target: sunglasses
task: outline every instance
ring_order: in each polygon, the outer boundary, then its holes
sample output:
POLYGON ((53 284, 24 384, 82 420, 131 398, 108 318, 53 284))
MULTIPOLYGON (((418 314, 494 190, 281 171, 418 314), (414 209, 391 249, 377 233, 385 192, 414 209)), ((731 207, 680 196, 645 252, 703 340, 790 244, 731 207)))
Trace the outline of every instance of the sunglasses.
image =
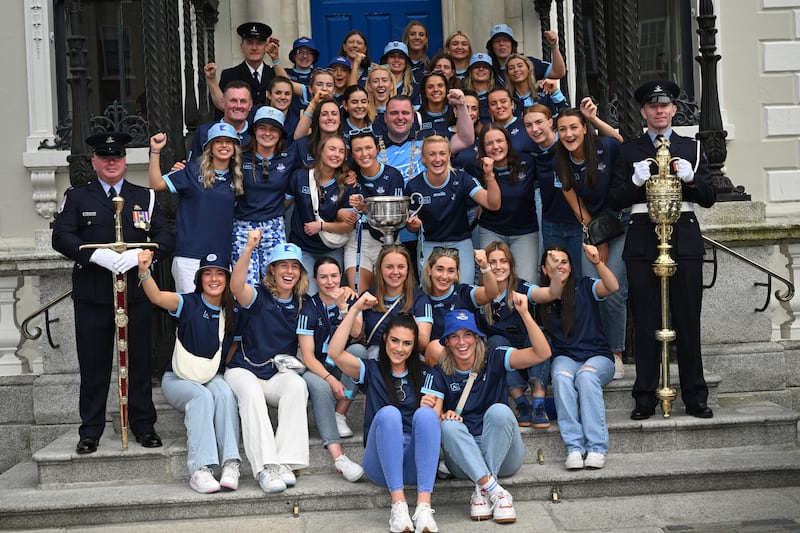
POLYGON ((373 132, 372 126, 366 126, 368 127, 357 129, 351 129, 347 134, 348 137, 352 137, 361 134, 372 134, 373 132))
POLYGON ((259 164, 261 168, 261 182, 266 183, 269 177, 269 173, 268 171, 270 162, 269 159, 262 159, 259 164))
POLYGON ((493 321, 497 322, 501 320, 500 310, 502 309, 504 303, 497 301, 493 301, 491 304, 492 317, 493 321))
POLYGON ((432 253, 434 253, 452 257, 459 257, 459 249, 455 248, 443 246, 434 246, 432 249, 432 253))
POLYGON ((330 68, 315 68, 313 72, 312 71, 312 75, 316 74, 321 73, 333 74, 333 70, 330 68))
POLYGON ((389 69, 390 68, 388 64, 379 64, 381 65, 376 65, 370 66, 367 70, 368 73, 376 69, 383 68, 389 69))
POLYGON ((404 403, 407 398, 407 394, 403 386, 405 380, 401 378, 396 380, 395 385, 395 391, 399 402, 404 403))

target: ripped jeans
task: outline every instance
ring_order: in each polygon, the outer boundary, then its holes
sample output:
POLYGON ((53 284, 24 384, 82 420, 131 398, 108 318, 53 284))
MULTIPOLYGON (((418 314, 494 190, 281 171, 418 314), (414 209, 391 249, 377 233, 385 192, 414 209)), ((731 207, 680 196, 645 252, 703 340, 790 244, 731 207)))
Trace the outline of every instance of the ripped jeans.
POLYGON ((568 453, 574 451, 608 454, 608 433, 603 395, 603 386, 610 382, 614 373, 614 359, 604 356, 594 356, 583 362, 578 362, 567 356, 557 356, 552 360, 551 371, 551 380, 558 417, 558 426, 568 453))

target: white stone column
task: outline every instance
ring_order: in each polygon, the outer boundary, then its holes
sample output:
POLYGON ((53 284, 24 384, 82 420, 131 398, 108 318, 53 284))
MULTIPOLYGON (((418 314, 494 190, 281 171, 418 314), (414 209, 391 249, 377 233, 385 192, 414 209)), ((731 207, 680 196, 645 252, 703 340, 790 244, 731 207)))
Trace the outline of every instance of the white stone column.
POLYGON ((0 276, 0 376, 18 375, 23 373, 22 361, 15 355, 21 340, 20 334, 15 322, 16 291, 20 283, 20 277, 17 272, 7 276, 0 276))
POLYGON ((29 120, 29 133, 26 144, 26 151, 36 151, 42 141, 50 140, 54 137, 55 111, 54 100, 55 76, 52 58, 53 52, 53 45, 51 40, 52 26, 50 7, 51 2, 44 0, 25 0, 25 26, 29 120))
MULTIPOLYGON (((800 340, 800 298, 796 296, 788 302, 782 303, 782 307, 787 311, 791 318, 781 325, 782 338, 786 340, 800 340)), ((784 254, 788 256, 789 260, 790 281, 796 285, 800 279, 800 244, 788 244, 781 247, 784 254)))

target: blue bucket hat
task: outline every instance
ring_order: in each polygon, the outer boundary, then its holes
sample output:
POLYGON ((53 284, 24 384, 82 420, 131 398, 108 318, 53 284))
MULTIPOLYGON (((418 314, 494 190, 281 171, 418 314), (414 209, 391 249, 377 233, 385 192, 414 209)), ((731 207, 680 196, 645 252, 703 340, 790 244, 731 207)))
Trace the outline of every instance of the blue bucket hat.
POLYGON ((331 68, 335 65, 341 65, 345 67, 349 70, 353 69, 351 63, 347 58, 343 56, 334 56, 330 61, 327 68, 331 68))
POLYGON ((439 340, 440 344, 447 345, 447 337, 457 332, 462 329, 466 329, 474 333, 480 337, 485 339, 485 335, 478 329, 473 313, 465 309, 456 309, 447 313, 445 317, 445 323, 443 333, 439 340))
POLYGON ((240 136, 234 127, 225 122, 217 122, 208 130, 207 139, 203 145, 203 149, 214 139, 220 137, 227 137, 233 139, 238 145, 240 142, 240 136))
POLYGON ((316 47, 314 41, 309 37, 302 36, 295 40, 293 44, 293 47, 289 53, 289 58, 292 63, 295 63, 295 55, 299 48, 304 47, 310 49, 314 57, 313 61, 315 64, 318 60, 320 53, 316 47))
POLYGON ((491 51, 492 42, 495 37, 503 35, 508 37, 511 41, 515 48, 518 44, 514 37, 511 27, 504 23, 493 26, 490 31, 490 35, 489 39, 486 44, 486 49, 491 51))
POLYGON ((400 41, 392 41, 387 43, 384 49, 383 54, 380 60, 380 64, 385 64, 387 58, 390 53, 397 52, 401 53, 406 56, 407 62, 410 58, 408 48, 406 44, 400 41))
POLYGON ((274 247, 269 261, 269 265, 282 260, 294 260, 298 261, 305 272, 305 268, 302 263, 302 251, 299 246, 292 243, 279 243, 274 247))
POLYGON ((254 127, 259 124, 269 124, 278 128, 285 133, 284 125, 285 121, 285 114, 276 108, 268 106, 261 106, 256 112, 253 121, 254 127))
POLYGON ((200 266, 196 272, 194 281, 195 283, 195 292, 200 293, 202 290, 200 280, 201 274, 204 269, 213 267, 223 269, 227 274, 228 280, 230 279, 231 273, 230 265, 228 260, 214 253, 210 253, 200 260, 200 266))
POLYGON ((490 68, 492 68, 493 64, 491 57, 487 54, 483 53, 476 53, 471 56, 469 63, 468 69, 472 68, 475 65, 481 63, 486 64, 490 68))

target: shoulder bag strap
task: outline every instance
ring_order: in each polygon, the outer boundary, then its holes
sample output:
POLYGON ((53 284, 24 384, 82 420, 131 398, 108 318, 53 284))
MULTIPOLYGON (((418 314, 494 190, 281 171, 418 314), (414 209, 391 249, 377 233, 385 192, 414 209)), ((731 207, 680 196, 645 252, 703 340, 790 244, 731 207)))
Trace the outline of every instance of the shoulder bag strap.
POLYGON ((380 325, 387 317, 391 312, 398 304, 398 303, 405 298, 401 296, 393 303, 381 317, 372 329, 367 339, 366 344, 369 345, 377 329, 380 325))
POLYGON ((472 388, 474 382, 478 374, 473 370, 469 375, 468 379, 462 392, 460 396, 459 401, 456 407, 455 412, 460 416, 462 412, 472 388))

